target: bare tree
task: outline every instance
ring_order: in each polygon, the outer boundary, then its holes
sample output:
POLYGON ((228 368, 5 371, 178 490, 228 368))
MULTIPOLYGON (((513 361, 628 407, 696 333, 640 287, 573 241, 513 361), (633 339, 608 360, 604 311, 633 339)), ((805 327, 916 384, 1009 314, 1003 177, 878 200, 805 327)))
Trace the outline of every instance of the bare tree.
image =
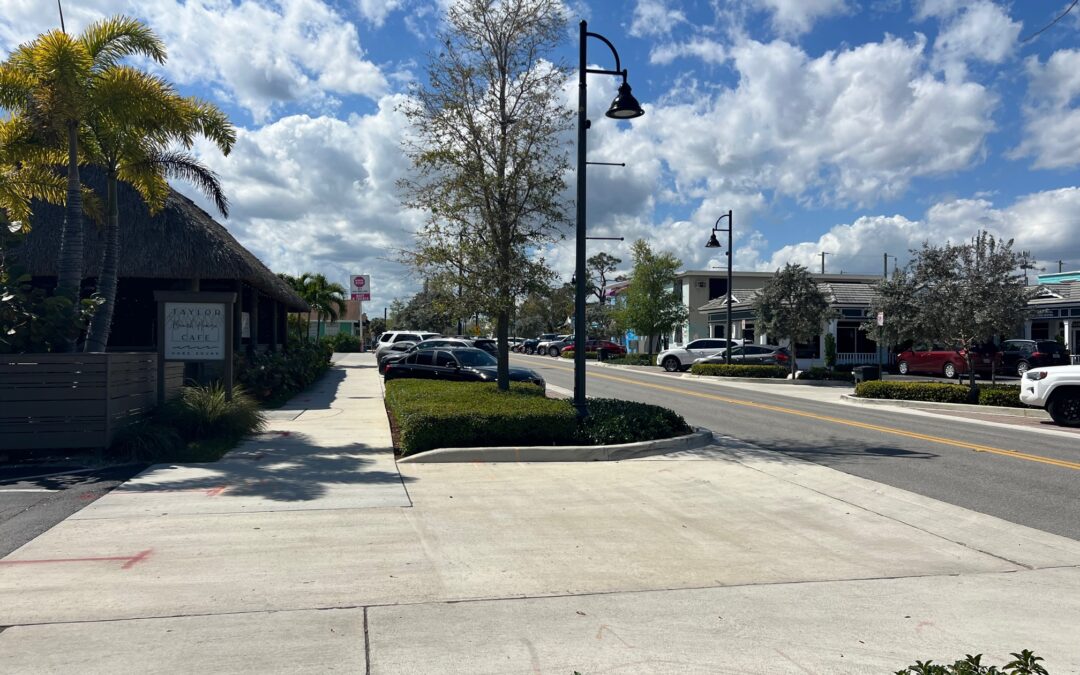
POLYGON ((424 276, 457 275, 463 295, 496 321, 499 389, 509 390, 508 334, 515 298, 546 287, 553 275, 543 260, 532 253, 537 245, 556 240, 567 218, 561 198, 568 161, 567 133, 572 117, 570 108, 561 104, 566 69, 546 58, 566 36, 566 18, 561 0, 462 0, 450 7, 440 53, 429 58, 426 84, 418 85, 402 108, 414 131, 405 148, 413 164, 413 174, 401 181, 406 205, 424 211, 429 219, 418 235, 417 249, 403 257, 424 276))

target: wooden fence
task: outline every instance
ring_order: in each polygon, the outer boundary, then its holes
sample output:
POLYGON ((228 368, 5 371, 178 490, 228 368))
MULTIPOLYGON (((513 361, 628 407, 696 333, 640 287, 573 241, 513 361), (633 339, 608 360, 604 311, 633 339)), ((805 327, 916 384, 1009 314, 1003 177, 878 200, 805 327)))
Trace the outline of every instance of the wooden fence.
MULTIPOLYGON (((52 354, 0 355, 0 449, 53 450, 75 448, 108 448, 120 431, 153 408, 157 402, 157 355, 152 353, 95 353, 91 354, 52 354)), ((166 368, 166 396, 175 395, 182 383, 183 364, 167 363, 166 368)))

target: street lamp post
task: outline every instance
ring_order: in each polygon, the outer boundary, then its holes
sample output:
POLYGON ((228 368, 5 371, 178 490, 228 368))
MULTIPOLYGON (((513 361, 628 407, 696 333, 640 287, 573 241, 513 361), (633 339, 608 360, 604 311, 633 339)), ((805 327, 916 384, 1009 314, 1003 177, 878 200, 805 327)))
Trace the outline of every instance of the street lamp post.
POLYGON ((732 335, 732 297, 733 293, 732 284, 732 234, 733 226, 732 211, 730 210, 725 214, 720 216, 715 223, 709 240, 706 245, 707 248, 716 248, 721 246, 715 235, 716 231, 726 231, 728 236, 726 255, 727 259, 727 287, 726 310, 726 332, 727 348, 725 352, 725 363, 730 365, 731 361, 732 335), (726 218, 728 222, 728 228, 718 228, 721 221, 726 218))
POLYGON ((580 416, 587 414, 586 390, 586 359, 585 348, 587 336, 585 313, 587 279, 586 265, 586 131, 590 125, 587 115, 587 92, 586 75, 590 73, 623 77, 617 95, 605 115, 615 119, 631 119, 642 116, 644 112, 632 93, 627 81, 627 71, 622 69, 618 53, 610 41, 602 35, 587 31, 587 21, 581 20, 579 35, 579 87, 577 133, 576 257, 576 281, 574 334, 574 404, 580 416), (588 37, 595 37, 608 46, 615 58, 615 70, 591 69, 587 67, 587 41, 588 37))

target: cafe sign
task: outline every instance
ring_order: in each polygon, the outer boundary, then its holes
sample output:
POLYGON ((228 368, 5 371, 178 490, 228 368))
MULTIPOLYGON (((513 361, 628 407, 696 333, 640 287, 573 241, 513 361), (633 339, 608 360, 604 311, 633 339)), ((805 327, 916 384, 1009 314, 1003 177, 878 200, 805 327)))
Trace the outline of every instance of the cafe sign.
POLYGON ((231 320, 224 303, 166 302, 164 310, 164 350, 166 360, 200 361, 205 360, 221 360, 225 358, 225 344, 226 322, 231 320))

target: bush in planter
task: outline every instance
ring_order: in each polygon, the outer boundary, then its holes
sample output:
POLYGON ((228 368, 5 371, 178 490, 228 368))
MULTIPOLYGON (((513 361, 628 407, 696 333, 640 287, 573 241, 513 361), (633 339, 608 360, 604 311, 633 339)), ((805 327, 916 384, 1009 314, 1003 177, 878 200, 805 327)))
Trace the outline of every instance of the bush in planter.
POLYGON ((789 372, 787 368, 782 366, 759 365, 713 364, 693 364, 690 370, 691 374, 706 376, 762 378, 781 379, 786 378, 789 372))
POLYGON ((970 388, 964 385, 939 383, 879 381, 860 382, 856 387, 855 394, 861 398, 866 398, 953 403, 967 403, 969 399, 970 388))
POLYGON ((332 352, 341 353, 353 353, 362 351, 363 343, 359 337, 345 333, 339 333, 325 338, 321 341, 330 346, 332 352))
POLYGON ((852 372, 822 367, 812 367, 807 370, 800 371, 799 375, 799 379, 808 380, 832 380, 852 382, 854 378, 852 372))
POLYGON ((194 441, 219 438, 236 439, 262 430, 266 424, 266 419, 260 408, 259 403, 240 386, 234 387, 231 399, 227 399, 224 387, 219 382, 208 386, 187 386, 182 388, 180 396, 164 405, 156 416, 156 422, 173 427, 186 441, 194 441))
POLYGON ((292 341, 287 351, 258 353, 252 356, 237 354, 235 362, 236 381, 247 388, 251 395, 263 401, 282 401, 309 386, 329 368, 333 348, 324 342, 310 342, 292 341))
POLYGON ((614 356, 605 361, 610 364, 623 365, 648 366, 656 366, 656 354, 628 354, 620 356, 614 356))
POLYGON ((979 405, 1003 407, 1015 407, 1022 408, 1028 407, 1019 400, 1020 386, 1000 385, 979 386, 979 405))
POLYGON ((579 421, 579 433, 586 444, 602 445, 628 443, 674 437, 691 433, 693 430, 679 414, 669 409, 658 406, 636 402, 612 399, 588 399, 589 415, 579 421))
MULTIPOLYGON (((560 357, 566 359, 573 359, 575 354, 576 353, 572 350, 560 352, 560 357)), ((594 351, 587 351, 585 355, 586 359, 590 359, 595 360, 598 358, 598 353, 594 351)))
POLYGON ((951 665, 937 665, 929 661, 917 661, 913 666, 897 671, 895 675, 1049 675, 1048 671, 1038 662, 1045 660, 1026 649, 1018 653, 1010 653, 1014 660, 1007 663, 1000 669, 991 665, 983 665, 981 661, 982 655, 967 655, 965 659, 957 661, 951 665))

